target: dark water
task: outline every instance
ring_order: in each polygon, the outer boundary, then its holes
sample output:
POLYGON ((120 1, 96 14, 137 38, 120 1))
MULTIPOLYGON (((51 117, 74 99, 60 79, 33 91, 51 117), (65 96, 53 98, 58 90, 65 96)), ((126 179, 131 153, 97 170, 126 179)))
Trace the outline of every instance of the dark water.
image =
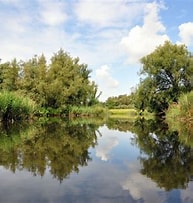
POLYGON ((147 121, 141 120, 133 122, 125 120, 109 120, 105 123, 101 121, 86 121, 81 120, 76 122, 58 121, 53 122, 7 126, 1 126, 0 141, 0 202, 6 203, 19 202, 43 202, 56 203, 54 202, 91 203, 156 203, 189 203, 193 202, 193 150, 191 142, 190 133, 181 135, 179 131, 169 130, 167 125, 157 121, 147 121))

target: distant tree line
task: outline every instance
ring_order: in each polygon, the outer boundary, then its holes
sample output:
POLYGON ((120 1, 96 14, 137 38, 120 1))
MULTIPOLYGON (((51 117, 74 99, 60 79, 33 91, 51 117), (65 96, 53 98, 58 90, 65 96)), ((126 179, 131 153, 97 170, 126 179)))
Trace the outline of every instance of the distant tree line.
POLYGON ((132 94, 130 95, 125 94, 123 95, 116 96, 112 97, 114 96, 107 98, 106 102, 105 100, 105 105, 110 109, 124 109, 133 108, 134 106, 133 97, 132 99, 133 95, 132 94))

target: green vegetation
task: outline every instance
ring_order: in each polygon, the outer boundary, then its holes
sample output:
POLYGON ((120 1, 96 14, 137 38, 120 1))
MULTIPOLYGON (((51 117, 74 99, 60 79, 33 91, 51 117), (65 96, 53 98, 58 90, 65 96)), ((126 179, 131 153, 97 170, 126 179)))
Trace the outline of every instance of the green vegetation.
POLYGON ((137 117, 138 115, 137 111, 134 109, 111 109, 109 110, 111 119, 112 117, 115 118, 129 118, 133 119, 137 117))
MULTIPOLYGON (((15 58, 13 61, 0 64, 0 92, 10 92, 16 95, 22 95, 21 100, 25 97, 29 98, 36 103, 36 115, 50 115, 54 114, 58 115, 62 114, 62 115, 70 113, 71 106, 74 114, 75 114, 75 106, 77 106, 77 115, 81 112, 91 112, 91 110, 82 110, 82 107, 90 107, 99 103, 98 98, 101 95, 97 93, 98 89, 96 84, 89 79, 91 71, 88 69, 86 64, 80 64, 79 58, 73 58, 61 49, 51 57, 50 64, 47 63, 44 55, 39 56, 35 56, 31 59, 26 61, 17 61, 15 58)), ((16 111, 17 111, 23 114, 19 118, 24 118, 25 111, 20 112, 24 104, 18 101, 17 104, 22 106, 17 106, 18 109, 16 110, 15 104, 17 99, 14 99, 14 104, 11 103, 13 111, 12 112, 12 117, 3 115, 7 114, 5 108, 4 103, 0 104, 2 114, 0 115, 2 120, 12 119, 16 111)), ((99 106, 94 108, 96 115, 102 111, 99 106)), ((14 116, 14 120, 18 118, 18 114, 14 116)), ((28 112, 26 112, 26 117, 28 117, 28 112)), ((4 95, 6 101, 6 94, 1 94, 4 95)), ((3 102, 3 98, 1 98, 1 102, 3 102)), ((7 105, 11 105, 8 101, 7 105)))
POLYGON ((111 119, 112 117, 115 118, 122 118, 135 119, 139 117, 143 117, 147 119, 151 119, 154 118, 155 115, 152 113, 150 113, 146 111, 142 112, 144 113, 139 113, 139 111, 133 108, 129 109, 111 109, 109 110, 111 119))
POLYGON ((108 98, 105 102, 105 106, 109 108, 110 109, 129 109, 134 107, 133 102, 132 94, 130 95, 122 95, 111 97, 108 98))
POLYGON ((14 121, 28 118, 29 116, 33 114, 34 111, 36 106, 34 102, 30 99, 26 97, 25 98, 20 95, 16 95, 15 93, 9 92, 0 92, 0 119, 2 119, 2 121, 14 121))
POLYGON ((0 165, 15 173, 16 170, 24 170, 28 171, 35 176, 37 175, 44 176, 48 172, 56 179, 61 182, 64 179, 69 176, 70 173, 74 172, 78 173, 81 166, 86 166, 91 159, 89 151, 89 147, 94 147, 97 143, 97 137, 96 132, 99 126, 94 121, 90 124, 82 123, 76 123, 64 122, 60 119, 47 123, 34 123, 31 125, 21 125, 17 123, 10 124, 7 126, 0 125, 0 165), (49 171, 45 169, 49 167, 49 171))
MULTIPOLYGON (((90 75, 91 71, 88 69, 86 64, 81 64, 79 58, 73 58, 61 49, 51 57, 49 65, 47 62, 44 55, 36 56, 26 61, 18 61, 15 59, 10 62, 0 64, 0 90, 1 94, 0 109, 0 119, 5 121, 8 120, 15 120, 28 118, 33 111, 34 105, 36 106, 34 114, 37 116, 65 116, 69 117, 82 116, 102 116, 106 115, 106 111, 105 106, 109 109, 127 109, 124 111, 116 111, 111 110, 111 115, 116 116, 120 115, 125 116, 134 117, 138 114, 141 116, 147 115, 143 112, 155 113, 157 115, 164 115, 171 104, 173 108, 179 106, 178 101, 181 95, 185 95, 193 90, 193 58, 184 45, 174 45, 167 40, 164 45, 156 47, 155 51, 141 59, 142 67, 140 74, 143 78, 134 92, 129 95, 120 95, 116 97, 109 97, 105 102, 103 108, 98 99, 101 93, 98 93, 98 86, 92 81, 90 81, 90 75), (7 96, 8 92, 14 96, 12 103, 12 96, 7 96), (26 102, 25 98, 30 98, 30 102, 26 102), (134 110, 134 108, 138 110, 138 113, 134 110)), ((186 111, 190 106, 191 100, 185 108, 186 97, 191 97, 188 95, 184 97, 183 106, 186 110, 180 108, 182 114, 191 115, 191 110, 186 111)), ((173 109, 173 114, 179 115, 177 111, 173 109)))
POLYGON ((190 92, 185 94, 183 94, 181 95, 178 101, 178 103, 172 104, 170 106, 166 114, 166 119, 169 120, 178 120, 182 121, 183 120, 188 121, 192 121, 193 119, 193 91, 190 92))
POLYGON ((168 41, 166 41, 164 45, 156 48, 154 52, 146 56, 141 59, 142 67, 141 74, 143 78, 140 83, 134 94, 135 106, 138 109, 144 111, 145 109, 151 112, 155 112, 157 114, 162 114, 168 109, 169 105, 173 102, 177 102, 181 94, 189 92, 193 89, 192 83, 193 75, 193 65, 191 56, 187 49, 184 45, 179 45, 173 44, 168 41))
MULTIPOLYGON (((139 159, 142 166, 141 173, 156 182, 160 188, 164 188, 168 191, 177 188, 186 188, 188 184, 191 179, 191 175, 193 172, 193 149, 188 145, 181 139, 181 135, 175 130, 169 130, 167 123, 163 122, 159 120, 142 120, 137 120, 131 129, 135 136, 133 139, 133 143, 137 145, 140 149, 141 155, 139 159), (173 177, 175 173, 175 178, 173 177)), ((186 136, 183 138, 189 140, 186 136)))
POLYGON ((100 105, 96 105, 92 106, 82 107, 75 106, 71 106, 69 110, 69 116, 73 117, 75 116, 77 117, 82 116, 99 117, 103 118, 103 117, 107 116, 108 112, 106 108, 105 108, 100 105))

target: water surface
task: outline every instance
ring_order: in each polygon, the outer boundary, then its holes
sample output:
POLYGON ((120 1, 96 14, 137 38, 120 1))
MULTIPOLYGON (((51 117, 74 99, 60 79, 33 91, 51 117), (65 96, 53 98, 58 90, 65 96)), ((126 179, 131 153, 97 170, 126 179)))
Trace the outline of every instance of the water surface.
POLYGON ((153 121, 149 122, 141 121, 134 122, 115 120, 111 120, 106 123, 97 124, 80 122, 76 123, 71 123, 65 121, 23 126, 7 127, 1 128, 0 141, 0 202, 49 202, 96 203, 122 203, 126 202, 153 203, 193 202, 193 152, 192 147, 180 141, 178 132, 174 131, 168 131, 167 126, 159 124, 153 121))

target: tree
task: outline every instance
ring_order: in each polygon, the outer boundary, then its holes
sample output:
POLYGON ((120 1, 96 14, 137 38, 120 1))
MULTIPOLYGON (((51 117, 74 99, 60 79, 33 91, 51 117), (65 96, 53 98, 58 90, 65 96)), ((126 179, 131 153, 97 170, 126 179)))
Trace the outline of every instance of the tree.
POLYGON ((47 75, 47 81, 48 83, 46 95, 47 96, 46 101, 47 101, 46 106, 56 108, 60 107, 64 105, 68 106, 69 105, 77 105, 75 106, 85 105, 89 104, 95 95, 96 90, 97 86, 89 81, 89 76, 91 72, 88 68, 86 64, 79 64, 79 58, 73 58, 61 49, 51 58, 51 63, 48 70, 47 75))
POLYGON ((130 94, 132 95, 128 95, 124 94, 126 95, 121 95, 107 98, 106 102, 105 103, 106 106, 110 109, 114 108, 121 109, 119 108, 124 108, 124 109, 133 107, 133 101, 132 96, 134 95, 130 94))
POLYGON ((14 91, 17 90, 18 86, 19 74, 19 68, 20 70, 19 64, 16 59, 15 59, 10 62, 7 62, 0 65, 0 86, 2 90, 10 91, 14 91))
POLYGON ((142 66, 141 75, 145 76, 145 79, 142 80, 137 90, 137 94, 139 94, 139 97, 137 97, 136 103, 139 109, 150 108, 148 109, 157 113, 164 112, 168 107, 170 102, 177 102, 179 97, 181 93, 188 92, 192 90, 192 86, 193 66, 191 62, 190 54, 185 46, 186 45, 179 45, 173 44, 167 40, 164 45, 156 47, 155 51, 141 59, 142 66))

